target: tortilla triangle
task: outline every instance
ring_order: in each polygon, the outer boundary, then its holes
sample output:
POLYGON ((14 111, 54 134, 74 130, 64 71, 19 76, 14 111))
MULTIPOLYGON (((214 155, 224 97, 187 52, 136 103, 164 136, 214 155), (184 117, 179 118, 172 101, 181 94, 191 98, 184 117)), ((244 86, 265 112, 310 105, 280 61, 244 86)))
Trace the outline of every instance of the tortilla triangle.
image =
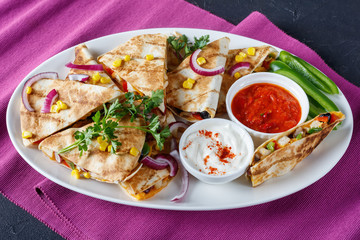
MULTIPOLYGON (((77 65, 92 65, 99 64, 95 59, 85 44, 80 44, 75 47, 75 58, 73 63, 77 65)), ((66 76, 66 80, 70 80, 68 78, 70 74, 84 74, 90 76, 90 79, 84 83, 92 83, 91 78, 96 72, 100 72, 98 73, 103 77, 105 77, 110 78, 110 82, 106 83, 103 83, 100 81, 97 82, 96 85, 104 87, 108 87, 113 89, 116 90, 120 90, 107 74, 103 71, 81 70, 83 69, 70 69, 70 71, 67 77, 66 76)))
MULTIPOLYGON (((189 121, 195 121, 199 120, 192 116, 193 113, 207 112, 209 117, 213 118, 215 116, 223 74, 219 74, 214 76, 203 76, 196 73, 190 67, 190 56, 188 56, 177 68, 168 74, 168 78, 169 84, 167 88, 167 103, 176 114, 189 121), (183 82, 189 78, 195 80, 194 86, 190 89, 183 88, 183 82)), ((212 42, 203 48, 198 57, 204 57, 207 62, 200 67, 211 69, 220 66, 225 66, 229 43, 230 42, 229 38, 225 37, 212 42)))
POLYGON ((23 139, 24 146, 29 146, 30 144, 37 143, 47 137, 67 127, 81 119, 85 118, 94 111, 102 108, 104 103, 114 100, 123 96, 123 93, 112 89, 89 84, 84 84, 77 81, 69 81, 57 79, 42 79, 31 85, 32 93, 27 96, 30 104, 35 111, 31 112, 26 109, 21 103, 20 112, 21 130, 31 132, 33 136, 27 139, 23 139), (41 113, 41 109, 47 95, 54 88, 58 93, 58 99, 60 100, 69 107, 57 113, 41 113))
MULTIPOLYGON (((125 179, 138 164, 138 160, 141 154, 134 156, 130 154, 130 150, 132 147, 141 150, 145 141, 145 137, 146 133, 138 129, 124 128, 119 128, 115 130, 114 136, 117 136, 117 141, 121 142, 121 146, 117 149, 116 154, 109 153, 108 151, 100 151, 99 147, 100 145, 96 138, 92 139, 91 143, 88 147, 88 151, 84 151, 81 157, 78 148, 75 148, 68 152, 62 153, 59 155, 64 159, 70 161, 80 168, 85 169, 90 173, 91 178, 112 183, 116 183, 125 179)), ((56 134, 47 138, 40 143, 39 148, 41 150, 50 158, 54 159, 54 152, 58 152, 62 149, 70 145, 75 142, 74 135, 75 132, 84 130, 88 127, 93 125, 93 122, 81 128, 71 128, 56 134)), ((138 118, 131 123, 128 116, 119 121, 119 126, 139 126, 143 123, 138 118)))

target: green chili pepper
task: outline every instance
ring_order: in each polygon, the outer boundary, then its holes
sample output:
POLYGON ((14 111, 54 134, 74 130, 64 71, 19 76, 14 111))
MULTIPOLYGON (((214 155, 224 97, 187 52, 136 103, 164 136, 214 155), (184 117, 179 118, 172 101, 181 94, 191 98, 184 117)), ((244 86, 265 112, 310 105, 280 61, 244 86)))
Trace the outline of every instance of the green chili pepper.
POLYGON ((291 54, 290 53, 285 51, 281 51, 279 55, 279 59, 283 62, 287 64, 289 67, 297 72, 319 89, 325 92, 330 94, 332 93, 331 89, 316 76, 304 66, 302 65, 300 61, 291 54))
POLYGON ((339 90, 336 84, 328 77, 312 65, 307 62, 304 60, 295 56, 294 56, 299 62, 320 80, 326 85, 327 85, 330 90, 332 94, 339 94, 339 90))

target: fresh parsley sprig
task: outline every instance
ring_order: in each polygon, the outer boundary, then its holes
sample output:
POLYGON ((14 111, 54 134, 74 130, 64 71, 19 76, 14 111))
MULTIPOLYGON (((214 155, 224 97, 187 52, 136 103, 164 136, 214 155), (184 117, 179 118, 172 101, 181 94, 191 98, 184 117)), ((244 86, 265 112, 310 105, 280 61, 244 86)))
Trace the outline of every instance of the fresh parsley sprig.
POLYGON ((188 37, 184 34, 179 37, 171 36, 167 39, 168 42, 173 49, 174 51, 176 56, 181 60, 192 54, 195 50, 200 49, 204 47, 209 43, 210 39, 209 35, 205 35, 200 37, 201 38, 194 37, 194 43, 189 42, 188 37), (183 56, 182 57, 181 51, 183 50, 185 55, 183 56))
POLYGON ((115 153, 117 148, 122 144, 116 140, 115 130, 119 128, 134 128, 152 134, 157 143, 159 149, 162 149, 166 138, 170 136, 170 131, 168 127, 160 130, 160 124, 159 117, 152 113, 151 112, 153 109, 159 107, 163 101, 164 95, 163 90, 158 90, 153 92, 151 97, 137 95, 130 92, 125 94, 126 100, 121 103, 117 100, 107 108, 104 103, 104 113, 102 119, 100 111, 97 111, 95 115, 92 118, 94 125, 88 127, 82 131, 77 131, 73 134, 76 141, 72 144, 60 150, 59 153, 64 153, 78 147, 81 157, 83 152, 88 150, 88 147, 91 143, 93 138, 101 136, 103 140, 105 140, 111 144, 111 153, 115 153), (145 126, 120 126, 119 122, 125 115, 130 115, 132 123, 138 117, 144 118, 145 122, 149 122, 149 124, 145 126))

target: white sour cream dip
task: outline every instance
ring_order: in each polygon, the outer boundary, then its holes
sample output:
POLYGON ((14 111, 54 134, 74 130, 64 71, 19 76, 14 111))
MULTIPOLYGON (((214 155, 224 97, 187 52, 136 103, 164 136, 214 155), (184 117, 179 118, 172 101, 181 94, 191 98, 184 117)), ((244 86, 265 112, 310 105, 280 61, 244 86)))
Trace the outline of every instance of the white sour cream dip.
POLYGON ((250 153, 248 151, 246 145, 238 131, 229 124, 225 124, 223 125, 200 127, 193 130, 186 138, 182 148, 184 156, 188 160, 193 164, 193 166, 201 172, 206 174, 218 176, 229 174, 248 164, 245 160, 250 153))

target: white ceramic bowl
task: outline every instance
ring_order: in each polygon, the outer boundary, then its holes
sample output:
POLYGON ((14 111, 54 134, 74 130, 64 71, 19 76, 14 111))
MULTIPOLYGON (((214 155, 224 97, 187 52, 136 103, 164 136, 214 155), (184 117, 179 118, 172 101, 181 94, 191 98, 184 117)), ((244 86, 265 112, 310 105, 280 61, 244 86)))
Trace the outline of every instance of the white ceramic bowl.
POLYGON ((254 145, 251 137, 246 130, 245 130, 240 126, 229 120, 220 118, 215 118, 211 119, 208 119, 197 122, 187 128, 181 137, 179 145, 180 158, 182 163, 188 172, 201 181, 210 184, 221 184, 229 182, 239 177, 244 174, 251 161, 254 150, 254 145), (241 163, 237 169, 223 175, 210 175, 199 171, 199 169, 195 165, 194 159, 189 159, 185 157, 186 155, 183 149, 186 143, 187 138, 190 134, 198 131, 202 129, 209 130, 209 126, 210 127, 226 126, 228 124, 233 131, 233 133, 238 141, 242 141, 245 146, 244 156, 241 161, 241 163))
POLYGON ((266 140, 280 133, 265 133, 254 130, 246 126, 239 121, 233 114, 231 108, 231 104, 234 97, 240 90, 249 86, 253 84, 260 83, 268 83, 280 86, 284 88, 290 92, 299 102, 301 109, 301 117, 298 123, 299 124, 305 121, 307 117, 309 110, 309 102, 307 96, 301 87, 296 83, 290 79, 284 76, 273 73, 265 72, 261 73, 254 73, 243 77, 236 81, 230 88, 226 96, 226 104, 227 112, 231 120, 238 124, 249 132, 253 139, 254 143, 256 147, 266 140))

